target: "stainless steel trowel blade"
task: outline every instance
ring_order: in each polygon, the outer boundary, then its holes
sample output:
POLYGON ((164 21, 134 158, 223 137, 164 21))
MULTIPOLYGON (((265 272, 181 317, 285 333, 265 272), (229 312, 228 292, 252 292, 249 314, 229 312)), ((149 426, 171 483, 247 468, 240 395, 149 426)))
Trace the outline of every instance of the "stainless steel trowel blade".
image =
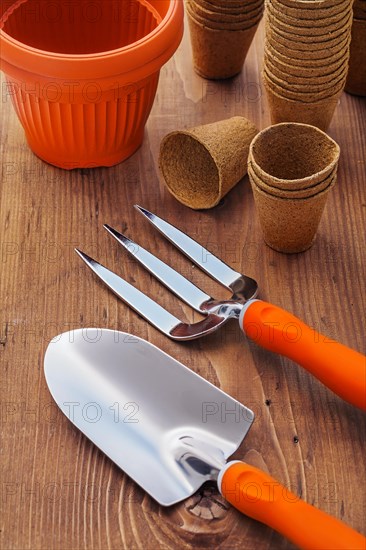
POLYGON ((96 445, 161 505, 171 505, 193 494, 207 478, 203 473, 185 470, 178 458, 185 441, 195 441, 211 450, 215 449, 217 460, 224 462, 239 446, 253 422, 254 416, 250 410, 150 343, 129 334, 105 329, 90 328, 63 333, 52 340, 47 349, 44 362, 45 377, 52 396, 65 415, 96 445))

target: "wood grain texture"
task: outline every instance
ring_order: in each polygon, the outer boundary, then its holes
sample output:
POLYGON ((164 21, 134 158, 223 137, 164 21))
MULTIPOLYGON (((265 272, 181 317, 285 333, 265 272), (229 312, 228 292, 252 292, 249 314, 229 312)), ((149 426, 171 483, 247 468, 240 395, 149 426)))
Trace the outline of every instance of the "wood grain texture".
POLYGON ((170 508, 161 508, 71 425, 58 411, 48 391, 43 374, 43 355, 49 340, 63 331, 92 326, 115 328, 144 337, 253 409, 257 416, 251 431, 235 456, 262 467, 308 501, 365 533, 365 415, 343 402, 292 362, 260 349, 247 341, 235 323, 226 325, 221 332, 199 341, 180 345, 163 337, 121 302, 91 275, 73 252, 74 245, 91 254, 141 288, 148 288, 156 300, 183 319, 194 320, 195 314, 154 281, 118 248, 102 228, 105 222, 136 238, 217 297, 223 291, 149 228, 131 206, 136 202, 169 219, 236 268, 259 280, 262 298, 284 307, 331 337, 365 353, 365 100, 343 94, 329 132, 342 148, 338 183, 329 198, 314 246, 304 254, 287 256, 274 252, 263 243, 248 180, 244 179, 213 211, 195 212, 183 207, 168 194, 159 178, 157 162, 160 139, 169 131, 237 115, 247 116, 262 129, 271 123, 260 75, 264 31, 260 28, 241 75, 225 83, 206 82, 193 73, 187 34, 175 57, 162 69, 159 89, 141 150, 125 162, 110 169, 63 171, 43 163, 30 152, 9 100, 3 96, 1 136, 2 180, 0 195, 1 278, 0 282, 1 442, 1 548, 25 550, 186 549, 292 549, 292 545, 270 529, 242 516, 226 504, 213 485, 208 485, 186 501, 170 508))

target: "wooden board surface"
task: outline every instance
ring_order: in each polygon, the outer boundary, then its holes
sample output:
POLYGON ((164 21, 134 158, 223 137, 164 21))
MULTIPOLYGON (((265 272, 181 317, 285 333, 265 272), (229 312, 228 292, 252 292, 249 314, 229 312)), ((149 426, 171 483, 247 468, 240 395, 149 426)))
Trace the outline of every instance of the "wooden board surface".
POLYGON ((260 296, 291 311, 327 335, 365 353, 365 100, 343 94, 329 132, 342 148, 338 183, 329 198, 314 246, 304 254, 287 256, 274 252, 263 243, 247 177, 212 211, 193 212, 170 196, 159 178, 157 160, 160 140, 168 131, 238 115, 247 116, 262 129, 271 123, 260 75, 263 38, 262 27, 255 38, 242 74, 228 82, 206 82, 193 73, 187 33, 175 57, 162 69, 160 84, 142 148, 126 162, 109 169, 63 171, 43 163, 30 152, 8 97, 2 100, 2 181, 0 193, 0 258, 1 463, 0 539, 3 550, 142 549, 218 548, 223 549, 290 549, 294 546, 268 528, 242 516, 225 503, 212 484, 184 502, 167 509, 160 507, 71 425, 54 405, 43 376, 43 357, 48 341, 59 333, 81 327, 106 327, 131 332, 152 342, 254 410, 257 419, 236 456, 265 469, 308 501, 365 533, 366 501, 365 415, 338 398, 294 364, 248 343, 234 322, 215 335, 192 343, 178 344, 163 337, 100 284, 74 254, 75 245, 116 270, 183 319, 194 320, 193 312, 157 284, 117 246, 101 227, 106 222, 137 239, 211 293, 219 288, 149 228, 132 207, 136 202, 169 219, 237 269, 259 280, 260 296))

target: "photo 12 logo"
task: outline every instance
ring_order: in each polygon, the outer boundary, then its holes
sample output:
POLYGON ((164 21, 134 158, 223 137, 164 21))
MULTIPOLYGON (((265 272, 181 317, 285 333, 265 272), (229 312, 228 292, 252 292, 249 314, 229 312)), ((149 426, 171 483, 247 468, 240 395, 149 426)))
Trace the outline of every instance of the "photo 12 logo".
POLYGON ((89 402, 82 404, 80 402, 72 401, 62 402, 62 410, 71 422, 75 423, 82 422, 90 424, 94 424, 99 422, 104 418, 108 418, 109 423, 111 418, 114 423, 131 423, 135 424, 139 422, 138 414, 140 409, 138 404, 135 402, 129 402, 123 403, 115 402, 109 406, 103 405, 103 408, 98 402, 89 402))

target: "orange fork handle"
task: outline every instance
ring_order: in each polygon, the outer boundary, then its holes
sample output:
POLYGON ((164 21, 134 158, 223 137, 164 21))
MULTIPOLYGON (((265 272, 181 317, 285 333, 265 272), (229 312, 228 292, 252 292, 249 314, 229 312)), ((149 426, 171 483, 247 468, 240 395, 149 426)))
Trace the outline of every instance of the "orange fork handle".
POLYGON ((242 462, 233 461, 227 464, 225 468, 221 471, 218 480, 218 486, 221 493, 233 506, 246 515, 267 525, 280 533, 299 547, 304 549, 339 550, 366 550, 366 538, 339 520, 312 506, 299 498, 266 473, 252 466, 242 462))
POLYGON ((241 327, 248 337, 264 348, 285 356, 301 365, 335 393, 348 402, 366 411, 366 357, 360 353, 326 337, 312 329, 299 319, 281 308, 260 300, 251 300, 244 307, 239 320, 241 327))

